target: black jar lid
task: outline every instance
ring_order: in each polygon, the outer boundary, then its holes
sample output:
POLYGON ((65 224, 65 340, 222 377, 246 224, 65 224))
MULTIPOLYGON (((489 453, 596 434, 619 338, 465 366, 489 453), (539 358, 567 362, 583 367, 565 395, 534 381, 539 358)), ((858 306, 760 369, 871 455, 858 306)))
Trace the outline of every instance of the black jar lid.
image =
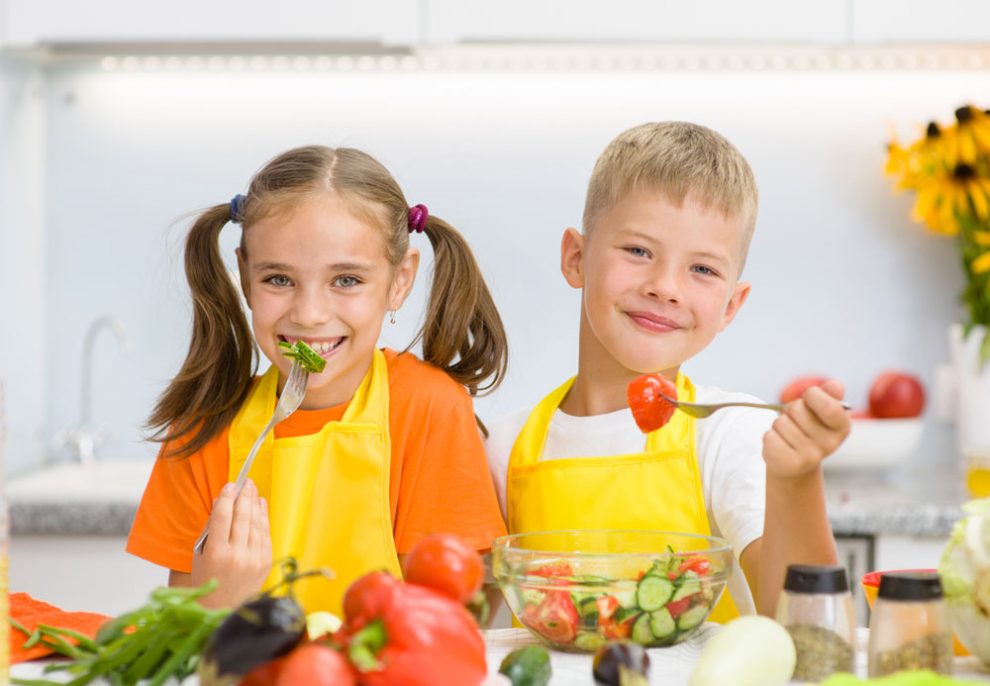
POLYGON ((913 600, 922 601, 939 599, 943 597, 943 590, 939 576, 935 573, 915 572, 899 572, 895 573, 885 573, 881 575, 877 597, 894 600, 913 600))
POLYGON ((841 593, 849 590, 848 578, 845 567, 839 566, 788 565, 784 587, 785 591, 810 594, 817 593, 841 593))

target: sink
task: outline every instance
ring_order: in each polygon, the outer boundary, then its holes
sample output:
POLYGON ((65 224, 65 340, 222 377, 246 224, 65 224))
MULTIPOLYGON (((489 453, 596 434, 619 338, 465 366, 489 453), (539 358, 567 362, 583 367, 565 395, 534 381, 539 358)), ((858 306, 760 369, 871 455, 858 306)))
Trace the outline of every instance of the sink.
POLYGON ((6 495, 11 505, 45 503, 65 503, 138 504, 152 470, 154 460, 137 459, 133 460, 100 461, 89 465, 74 463, 58 463, 11 478, 5 486, 6 495))

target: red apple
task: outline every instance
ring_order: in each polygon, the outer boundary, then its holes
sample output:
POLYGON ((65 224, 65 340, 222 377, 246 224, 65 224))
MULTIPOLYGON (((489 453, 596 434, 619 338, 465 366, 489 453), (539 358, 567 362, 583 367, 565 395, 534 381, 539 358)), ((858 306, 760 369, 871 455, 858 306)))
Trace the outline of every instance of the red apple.
POLYGON ((808 375, 795 378, 781 391, 780 398, 780 402, 785 404, 801 398, 807 389, 814 386, 821 386, 827 381, 827 377, 815 375, 808 375))
POLYGON ((925 392, 923 386, 918 378, 908 373, 896 371, 889 371, 881 374, 876 378, 871 386, 869 394, 869 413, 878 418, 907 418, 916 417, 921 414, 925 404, 925 392))

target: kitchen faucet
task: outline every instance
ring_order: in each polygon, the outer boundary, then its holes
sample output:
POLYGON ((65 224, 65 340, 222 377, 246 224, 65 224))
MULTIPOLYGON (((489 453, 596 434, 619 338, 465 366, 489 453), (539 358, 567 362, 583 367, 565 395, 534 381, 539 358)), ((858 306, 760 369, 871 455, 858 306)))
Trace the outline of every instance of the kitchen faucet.
POLYGON ((78 424, 59 431, 53 440, 57 448, 68 446, 82 464, 90 465, 95 462, 96 450, 109 436, 109 432, 106 428, 92 425, 92 375, 94 342, 101 329, 109 328, 114 334, 122 350, 128 350, 129 344, 125 327, 121 321, 113 317, 107 315, 96 318, 88 327, 84 340, 82 358, 80 396, 80 415, 78 424))

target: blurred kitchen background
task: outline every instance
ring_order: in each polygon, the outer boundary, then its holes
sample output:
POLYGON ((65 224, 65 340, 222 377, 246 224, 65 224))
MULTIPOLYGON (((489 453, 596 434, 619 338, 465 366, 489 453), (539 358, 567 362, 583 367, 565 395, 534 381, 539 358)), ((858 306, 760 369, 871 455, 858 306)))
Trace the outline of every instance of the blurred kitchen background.
MULTIPOLYGON (((181 246, 192 213, 244 191, 249 178, 268 158, 292 146, 311 143, 358 147, 378 157, 397 177, 411 203, 422 203, 460 229, 474 248, 508 328, 511 347, 510 373, 498 392, 476 403, 485 419, 532 402, 576 369, 578 293, 568 288, 557 270, 561 232, 580 223, 585 187, 597 154, 621 130, 649 120, 688 119, 723 132, 747 156, 759 181, 762 207, 745 275, 754 289, 738 320, 686 369, 698 382, 773 398, 790 378, 814 371, 844 380, 851 403, 862 408, 871 379, 888 368, 919 375, 932 396, 937 366, 948 361, 948 325, 961 319, 958 250, 908 220, 912 197, 895 194, 883 171, 886 144, 893 131, 910 140, 933 118, 948 122, 959 105, 990 106, 990 3, 969 0, 852 0, 797 3, 784 0, 545 2, 458 0, 281 1, 185 0, 151 4, 112 0, 0 0, 0 374, 7 386, 7 474, 16 476, 70 456, 63 444, 81 422, 105 428, 98 460, 148 460, 156 453, 141 429, 153 403, 185 356, 191 311, 182 271, 181 246)), ((938 421, 930 400, 922 440, 910 463, 957 469, 952 425, 938 421)), ((394 327, 385 325, 383 343, 402 348, 416 330, 427 280, 422 277, 394 327)), ((232 259, 239 229, 231 225, 223 236, 232 259)))

